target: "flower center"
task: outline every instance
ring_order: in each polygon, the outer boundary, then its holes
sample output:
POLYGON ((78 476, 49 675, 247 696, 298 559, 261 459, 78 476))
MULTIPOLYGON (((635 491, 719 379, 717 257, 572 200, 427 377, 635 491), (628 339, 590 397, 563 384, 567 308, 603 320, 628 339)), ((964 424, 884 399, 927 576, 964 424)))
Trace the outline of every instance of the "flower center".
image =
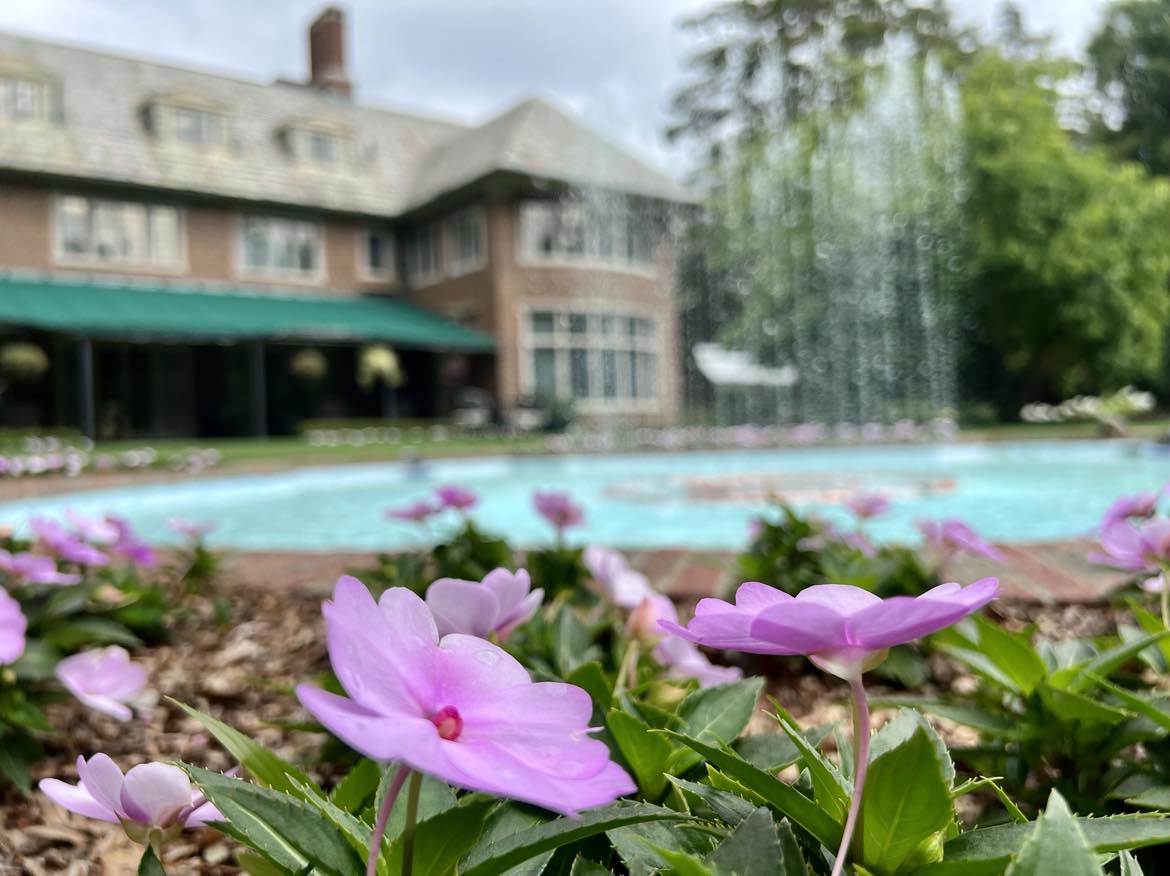
POLYGON ((463 728, 463 721, 457 709, 452 706, 446 706, 430 717, 437 730, 440 738, 450 741, 458 740, 463 728))

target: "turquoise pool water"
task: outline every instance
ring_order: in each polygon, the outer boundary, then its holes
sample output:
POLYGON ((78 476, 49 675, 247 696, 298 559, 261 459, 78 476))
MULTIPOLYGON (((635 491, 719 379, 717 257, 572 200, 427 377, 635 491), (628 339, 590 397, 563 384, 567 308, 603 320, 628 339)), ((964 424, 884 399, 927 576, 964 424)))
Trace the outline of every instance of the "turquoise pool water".
MULTIPOLYGON (((599 542, 618 547, 694 547, 736 549, 744 544, 747 521, 766 507, 769 492, 783 493, 799 507, 821 509, 844 520, 837 503, 852 491, 885 491, 895 502, 890 512, 867 527, 876 538, 915 540, 914 518, 960 516, 989 538, 1009 542, 1071 537, 1088 531, 1115 495, 1157 488, 1170 479, 1170 453, 1160 454, 1147 445, 1124 442, 1025 442, 997 443, 454 460, 430 462, 416 469, 397 462, 312 468, 262 475, 221 477, 209 475, 178 484, 155 484, 79 493, 0 504, 0 523, 18 524, 34 512, 57 516, 70 507, 84 513, 125 515, 151 542, 176 542, 166 523, 172 516, 217 523, 212 544, 246 549, 375 550, 417 545, 429 537, 416 525, 384 520, 382 510, 426 495, 436 486, 453 482, 473 488, 482 498, 472 514, 481 526, 527 546, 549 542, 550 530, 531 508, 533 489, 568 489, 586 507, 587 524, 571 534, 574 543, 599 542)), ((454 518, 438 518, 431 526, 439 532, 454 526, 454 518)))

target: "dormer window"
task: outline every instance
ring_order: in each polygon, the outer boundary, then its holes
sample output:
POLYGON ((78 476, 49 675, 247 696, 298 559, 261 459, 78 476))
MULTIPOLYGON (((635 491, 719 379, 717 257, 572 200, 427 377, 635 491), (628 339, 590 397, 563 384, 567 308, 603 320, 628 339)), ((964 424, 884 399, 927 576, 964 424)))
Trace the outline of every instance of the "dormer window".
POLYGON ((177 106, 173 110, 174 136, 177 141, 195 146, 206 147, 218 145, 223 139, 222 133, 223 119, 218 114, 199 109, 177 106))
POLYGON ((344 125, 322 120, 306 120, 291 123, 282 128, 279 135, 292 158, 305 166, 323 169, 338 169, 352 164, 355 151, 352 132, 344 125))
POLYGON ((9 120, 18 121, 44 119, 48 114, 48 90, 46 82, 30 79, 4 76, 0 78, 0 113, 9 120))
POLYGON ((226 108, 217 102, 199 94, 191 93, 180 93, 156 97, 144 106, 143 111, 145 123, 161 143, 202 151, 227 149, 228 140, 228 117, 226 108))

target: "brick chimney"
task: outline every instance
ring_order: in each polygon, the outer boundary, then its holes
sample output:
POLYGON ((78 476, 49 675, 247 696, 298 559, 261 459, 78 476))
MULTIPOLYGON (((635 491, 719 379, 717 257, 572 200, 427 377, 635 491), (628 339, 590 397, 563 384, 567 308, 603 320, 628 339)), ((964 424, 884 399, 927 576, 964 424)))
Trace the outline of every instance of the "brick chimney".
POLYGON ((309 27, 310 86, 345 97, 351 96, 352 86, 346 72, 344 47, 345 35, 345 13, 337 7, 331 6, 325 8, 309 27))

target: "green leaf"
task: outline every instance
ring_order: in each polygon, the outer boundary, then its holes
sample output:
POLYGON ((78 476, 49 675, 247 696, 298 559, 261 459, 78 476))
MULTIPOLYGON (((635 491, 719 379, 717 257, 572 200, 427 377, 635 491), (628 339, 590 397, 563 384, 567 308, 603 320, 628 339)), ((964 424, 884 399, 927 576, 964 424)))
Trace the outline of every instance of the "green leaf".
POLYGON ((1128 713, 1117 708, 1100 703, 1081 693, 1043 683, 1036 690, 1042 702, 1051 712, 1064 721, 1077 721, 1087 724, 1097 724, 1114 725, 1126 722, 1131 717, 1128 713))
POLYGON ((372 835, 372 828, 355 815, 340 808, 327 798, 314 794, 307 788, 300 786, 301 796, 308 804, 314 807, 342 834, 355 852, 363 859, 367 857, 372 835))
POLYGON ((1092 682, 1110 692, 1132 711, 1149 719, 1164 730, 1170 730, 1170 715, 1156 706, 1148 700, 1106 679, 1095 676, 1090 676, 1092 682))
POLYGON ((852 787, 841 775, 835 766, 817 749, 810 745, 801 733, 799 728, 785 711, 779 710, 775 716, 784 732, 801 753, 803 765, 808 769, 817 803, 836 821, 843 822, 848 809, 852 787))
POLYGON ((736 827, 734 831, 708 856, 707 861, 716 872, 732 874, 736 876, 775 876, 778 870, 782 872, 788 868, 782 857, 782 851, 776 826, 770 811, 762 807, 756 809, 736 827))
POLYGON ((1096 861, 1094 852, 1061 796, 1056 791, 1052 791, 1045 811, 1036 822, 1036 826, 1007 871, 1006 876, 1043 876, 1059 872, 1063 876, 1101 876, 1102 872, 1096 861))
POLYGON ((1140 793, 1126 798, 1125 802, 1137 808, 1158 810, 1170 812, 1170 786, 1164 785, 1159 785, 1144 790, 1140 793))
POLYGON ((611 710, 606 719, 607 726, 625 760, 632 770, 644 797, 651 802, 659 800, 667 787, 666 764, 673 750, 669 742, 659 734, 651 733, 649 728, 637 719, 624 712, 611 710))
POLYGON ((1000 801, 1014 822, 1019 823, 1027 823, 1029 820, 998 782, 994 779, 986 777, 980 777, 968 781, 959 786, 952 788, 951 793, 952 799, 956 799, 961 796, 985 788, 990 788, 1000 801))
POLYGON ((693 749, 711 764, 762 798, 768 805, 806 830, 821 843, 830 848, 835 848, 841 839, 842 826, 813 801, 794 788, 770 774, 754 767, 732 752, 714 747, 684 735, 668 731, 660 731, 693 749))
POLYGON ((31 791, 31 778, 28 767, 41 755, 40 746, 35 739, 22 731, 15 731, 7 733, 0 733, 0 772, 24 792, 31 791))
POLYGON ((323 791, 302 771, 235 729, 213 717, 171 698, 182 710, 201 723, 248 772, 260 785, 297 796, 302 796, 298 786, 311 789, 316 794, 323 795, 323 791))
POLYGON ((936 747, 923 727, 917 726, 909 737, 878 755, 871 763, 863 794, 861 812, 861 858, 865 867, 878 873, 894 873, 928 837, 946 828, 954 819, 949 783, 944 777, 945 767, 940 761, 936 747))
POLYGON ((612 703, 612 685, 606 677, 603 669, 600 663, 596 661, 589 661, 578 666, 564 678, 566 682, 580 687, 590 694, 596 706, 603 711, 609 709, 612 703))
POLYGON ((1023 636, 1005 631, 996 624, 982 617, 975 617, 975 623, 979 631, 979 644, 981 649, 1012 682, 1016 692, 1026 695, 1049 673, 1044 661, 1023 636))
POLYGON ((654 850, 667 866, 660 868, 660 872, 672 876, 717 876, 716 872, 696 856, 687 853, 648 844, 654 850))
MULTIPOLYGON (((489 812, 498 803, 493 798, 478 797, 465 799, 458 805, 417 823, 414 838, 413 873, 419 876, 446 876, 454 871, 459 861, 477 842, 489 812)), ((401 875, 403 862, 403 835, 399 834, 384 853, 381 861, 388 865, 385 871, 392 876, 401 875)))
POLYGON ((571 607, 566 605, 562 607, 556 621, 554 636, 554 659, 558 673, 562 679, 567 677, 579 666, 588 661, 587 656, 590 649, 591 642, 588 630, 571 607))
POLYGON ((273 862, 265 856, 251 849, 242 849, 236 852, 236 860, 241 869, 250 876, 286 876, 290 871, 273 862))
POLYGON ((574 860, 571 868, 569 876, 611 876, 610 869, 601 864, 578 855, 574 860))
MULTIPOLYGON (((431 776, 423 775, 420 783, 417 817, 418 821, 428 820, 456 806, 458 801, 453 790, 444 782, 431 776)), ((401 833, 405 826, 407 803, 407 793, 400 793, 394 804, 389 817, 384 839, 389 842, 401 833)), ((375 798, 375 812, 380 808, 398 767, 392 765, 385 770, 375 798)))
POLYGON ((1022 734, 1020 722, 1006 714, 991 713, 974 707, 933 700, 925 697, 906 695, 877 697, 870 699, 870 705, 876 708, 913 708, 951 720, 985 733, 1013 738, 1022 734))
MULTIPOLYGON (((556 817, 542 809, 514 802, 507 802, 490 811, 477 844, 490 844, 529 828, 551 821, 556 817)), ((509 870, 506 876, 540 876, 556 850, 548 850, 509 870)))
POLYGON ((220 810, 231 829, 229 833, 279 864, 297 870, 310 865, 331 876, 348 876, 363 869, 364 863, 357 855, 344 835, 319 812, 294 792, 283 792, 184 764, 184 768, 210 801, 220 810))
POLYGON ((747 725, 756 709, 764 681, 763 677, 752 677, 741 681, 698 689, 685 698, 679 707, 678 714, 682 722, 681 730, 691 737, 709 744, 727 744, 735 740, 747 725))
POLYGON ((138 876, 166 876, 164 868, 152 849, 148 846, 145 850, 139 864, 137 872, 138 876))
POLYGON ((647 876, 658 873, 672 864, 672 855, 679 855, 699 862, 715 847, 716 839, 704 830, 689 828, 685 825, 677 828, 670 822, 653 822, 625 827, 606 832, 607 837, 631 876, 647 876))
POLYGON ((1127 851, 1121 851, 1119 858, 1119 876, 1144 876, 1142 869, 1134 856, 1127 851))
MULTIPOLYGON (((801 752, 786 734, 771 732, 766 732, 738 738, 731 747, 752 765, 769 772, 777 772, 801 759, 801 752)), ((817 748, 833 729, 832 725, 825 724, 802 731, 802 735, 809 745, 817 748)))
POLYGON ((1107 650, 1088 660, 1054 672, 1048 682, 1053 686, 1065 688, 1076 693, 1091 685, 1091 676, 1107 677, 1115 670, 1136 657, 1143 650, 1159 643, 1170 635, 1170 631, 1164 630, 1129 642, 1123 642, 1107 650))
POLYGON ((755 803, 731 791, 670 776, 669 781, 677 788, 693 811, 695 805, 705 806, 716 819, 734 827, 756 809, 755 803))
POLYGON ((524 830, 490 843, 480 843, 465 860, 460 870, 460 876, 497 876, 533 857, 561 846, 624 826, 656 821, 687 821, 691 816, 648 804, 620 801, 610 806, 585 812, 577 819, 559 819, 524 830))
MULTIPOLYGON (((939 864, 932 864, 914 871, 915 876, 973 872, 962 866, 969 862, 980 862, 988 866, 999 865, 1000 869, 985 870, 980 872, 998 873, 1026 842, 1035 828, 1035 821, 1025 824, 1004 824, 965 832, 947 842, 944 847, 944 861, 939 864)), ((1075 820, 1096 853, 1111 853, 1170 842, 1170 819, 1159 815, 1141 814, 1098 818, 1078 817, 1075 820)))
POLYGON ((75 651, 89 645, 119 644, 131 648, 142 645, 142 641, 123 625, 115 621, 98 616, 89 615, 73 617, 65 620, 55 621, 42 632, 43 640, 67 652, 75 651))
MULTIPOLYGON (((1127 603, 1141 628, 1147 633, 1158 633, 1167 630, 1160 618, 1140 604, 1137 600, 1129 599, 1127 603)), ((1170 666, 1170 640, 1164 639, 1158 643, 1158 648, 1165 666, 1170 666)))
POLYGON ((331 801, 346 812, 357 814, 372 803, 381 781, 384 767, 371 759, 362 758, 345 776, 330 794, 331 801))

